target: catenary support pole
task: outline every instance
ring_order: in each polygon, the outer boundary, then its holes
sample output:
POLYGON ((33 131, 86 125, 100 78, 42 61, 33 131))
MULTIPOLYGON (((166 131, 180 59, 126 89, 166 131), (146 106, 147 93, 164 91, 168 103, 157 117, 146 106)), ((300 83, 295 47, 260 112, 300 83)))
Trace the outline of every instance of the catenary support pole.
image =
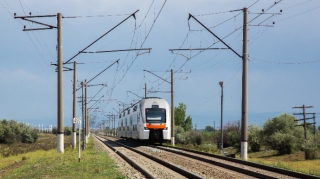
MULTIPOLYGON (((76 118, 76 61, 74 61, 74 67, 73 82, 73 119, 76 118)), ((72 145, 75 150, 76 147, 76 123, 73 123, 72 130, 72 145)), ((80 143, 80 140, 79 141, 80 143)))
POLYGON ((221 87, 221 126, 220 141, 221 141, 220 146, 220 153, 223 153, 223 98, 224 94, 223 91, 224 85, 223 81, 220 81, 219 83, 221 87))
POLYGON ((147 84, 145 82, 145 98, 147 98, 147 84))
POLYGON ((84 141, 85 139, 85 146, 87 143, 87 139, 88 135, 87 131, 88 127, 88 103, 87 88, 87 83, 86 79, 84 83, 85 91, 85 127, 84 132, 85 130, 85 136, 84 141))
POLYGON ((62 33, 62 14, 58 12, 57 17, 57 33, 58 39, 57 37, 58 53, 58 79, 58 108, 57 112, 58 122, 57 143, 57 152, 60 153, 64 153, 64 110, 63 112, 64 107, 63 98, 64 98, 63 93, 63 52, 62 33))
POLYGON ((174 72, 172 68, 171 71, 171 140, 172 146, 175 146, 174 127, 174 72))
POLYGON ((80 163, 80 138, 81 134, 80 136, 81 132, 81 120, 80 118, 79 129, 79 139, 78 144, 79 142, 78 146, 79 144, 78 153, 78 160, 80 163))
POLYGON ((247 140, 247 134, 248 114, 248 35, 248 8, 244 8, 243 11, 244 16, 243 27, 243 53, 242 57, 243 61, 243 66, 242 87, 242 106, 241 135, 241 158, 246 161, 247 159, 247 151, 248 147, 247 140))
POLYGON ((82 131, 83 129, 82 136, 82 143, 83 141, 82 146, 82 150, 85 150, 85 139, 84 141, 85 137, 85 131, 84 133, 85 125, 85 119, 84 104, 84 83, 82 80, 81 84, 82 90, 82 97, 81 95, 82 101, 82 131))

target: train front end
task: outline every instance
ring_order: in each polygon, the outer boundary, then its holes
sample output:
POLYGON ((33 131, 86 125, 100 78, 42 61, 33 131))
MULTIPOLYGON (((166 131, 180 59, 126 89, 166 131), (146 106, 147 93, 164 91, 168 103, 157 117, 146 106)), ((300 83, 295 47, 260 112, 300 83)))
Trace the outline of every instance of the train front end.
POLYGON ((142 139, 149 139, 149 141, 156 142, 160 142, 164 141, 171 140, 171 124, 170 109, 169 105, 166 100, 158 98, 147 98, 142 100, 140 104, 140 108, 142 116, 143 124, 143 130, 140 131, 139 138, 142 139))

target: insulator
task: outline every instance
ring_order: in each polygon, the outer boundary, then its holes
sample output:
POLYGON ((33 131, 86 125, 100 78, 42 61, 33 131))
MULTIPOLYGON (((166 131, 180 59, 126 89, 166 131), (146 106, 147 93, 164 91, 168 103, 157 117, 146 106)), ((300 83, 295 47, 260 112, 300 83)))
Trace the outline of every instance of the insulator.
POLYGON ((29 13, 30 17, 32 13, 30 11, 29 13))
POLYGON ((16 13, 14 13, 14 16, 16 16, 16 13))
POLYGON ((262 12, 264 12, 264 9, 262 9, 262 12))
POLYGON ((282 14, 282 9, 280 11, 282 14))

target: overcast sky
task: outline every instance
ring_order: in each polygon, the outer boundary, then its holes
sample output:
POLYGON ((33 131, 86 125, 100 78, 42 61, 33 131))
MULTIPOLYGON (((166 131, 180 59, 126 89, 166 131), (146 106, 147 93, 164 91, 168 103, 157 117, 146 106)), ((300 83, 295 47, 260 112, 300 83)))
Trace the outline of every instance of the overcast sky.
MULTIPOLYGON (((65 62, 137 10, 136 19, 131 17, 86 50, 88 52, 142 48, 152 48, 151 52, 141 51, 98 53, 81 53, 71 61, 82 63, 77 66, 77 85, 84 79, 89 80, 120 58, 119 63, 114 65, 90 82, 91 85, 105 84, 109 87, 93 86, 88 88, 88 97, 94 97, 89 104, 91 117, 99 123, 110 113, 116 114, 121 103, 131 104, 144 94, 144 84, 147 83, 148 95, 164 98, 170 103, 170 84, 143 70, 148 70, 164 79, 170 80, 170 70, 175 69, 175 107, 180 103, 187 104, 187 114, 193 118, 193 124, 197 124, 197 128, 203 128, 208 125, 220 127, 220 88, 219 81, 224 81, 224 124, 241 120, 241 93, 242 59, 230 50, 185 50, 169 52, 169 49, 222 48, 226 47, 192 18, 188 22, 189 12, 238 53, 242 54, 242 44, 243 7, 249 7, 249 93, 249 124, 257 124, 261 126, 269 118, 285 113, 301 112, 301 109, 292 109, 292 106, 302 106, 303 104, 315 107, 306 111, 320 113, 320 73, 319 69, 320 25, 318 21, 320 14, 320 2, 316 0, 275 0, 172 0, 168 1, 158 0, 154 1, 150 0, 97 0, 93 1, 75 0, 56 0, 52 1, 34 0, 0 0, 0 17, 1 21, 0 36, 0 51, 1 55, 0 76, 1 85, 0 92, 0 119, 13 119, 35 125, 42 124, 57 125, 57 73, 51 63, 56 63, 57 29, 22 32, 24 24, 27 28, 43 28, 44 26, 14 18, 14 12, 17 16, 36 15, 56 15, 59 11, 63 16, 63 61, 65 62), (259 15, 263 8, 265 14, 259 15)), ((73 71, 64 72, 64 117, 65 125, 71 125, 72 111, 72 87, 73 71)), ((56 17, 32 18, 32 20, 56 26, 56 17)), ((77 104, 77 116, 81 117, 80 103, 77 104)), ((72 63, 64 66, 72 68, 72 63)), ((76 96, 81 97, 81 89, 76 96)))

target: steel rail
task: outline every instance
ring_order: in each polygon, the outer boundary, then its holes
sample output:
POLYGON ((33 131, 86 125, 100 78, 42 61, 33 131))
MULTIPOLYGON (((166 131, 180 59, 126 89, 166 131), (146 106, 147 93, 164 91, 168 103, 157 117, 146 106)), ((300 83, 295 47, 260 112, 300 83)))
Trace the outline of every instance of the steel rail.
POLYGON ((127 157, 119 151, 118 152, 115 148, 108 144, 104 141, 103 142, 101 138, 95 135, 95 137, 106 145, 111 149, 123 159, 129 164, 144 175, 147 178, 155 179, 155 177, 147 171, 145 170, 133 161, 127 157))
MULTIPOLYGON (((171 152, 189 157, 189 156, 196 159, 206 162, 208 161, 209 162, 213 164, 217 163, 217 165, 221 165, 223 168, 225 164, 220 164, 217 162, 200 157, 195 156, 172 150, 168 149, 165 149, 164 147, 182 150, 183 151, 187 151, 189 152, 203 155, 220 159, 228 161, 245 165, 252 167, 269 171, 284 175, 285 175, 298 178, 311 179, 319 179, 320 177, 315 176, 297 172, 292 171, 284 169, 278 168, 273 167, 261 164, 250 162, 233 158, 217 155, 212 154, 204 152, 197 151, 189 149, 179 148, 180 147, 165 146, 161 147, 157 146, 151 146, 153 147, 171 152)), ((239 171, 242 170, 246 173, 243 174, 253 173, 254 175, 250 175, 260 178, 270 178, 270 176, 255 176, 255 172, 250 171, 239 168, 230 165, 230 169, 243 173, 243 172, 239 171)))
POLYGON ((107 140, 122 146, 139 154, 160 164, 180 174, 188 178, 198 179, 202 179, 204 178, 198 175, 188 171, 184 169, 174 165, 166 162, 150 155, 142 152, 138 150, 121 143, 113 141, 106 139, 107 140))

